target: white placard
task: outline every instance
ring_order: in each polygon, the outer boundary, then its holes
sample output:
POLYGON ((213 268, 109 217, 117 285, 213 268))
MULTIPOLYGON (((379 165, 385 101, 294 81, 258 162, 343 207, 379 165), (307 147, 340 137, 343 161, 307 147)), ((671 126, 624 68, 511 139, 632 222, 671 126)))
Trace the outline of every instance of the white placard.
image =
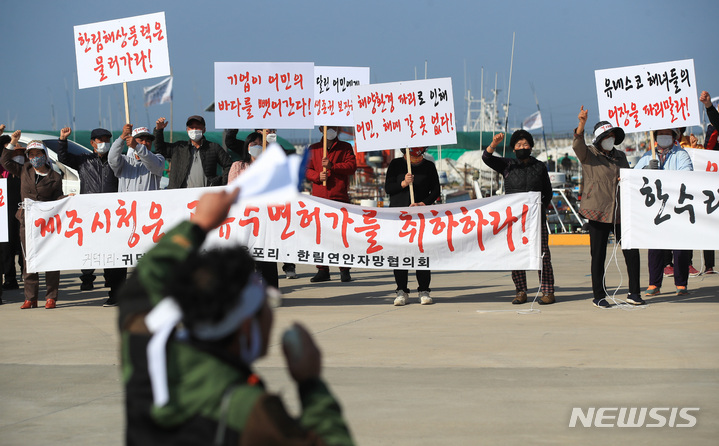
POLYGON ((74 38, 79 88, 81 89, 170 75, 170 65, 164 12, 157 13, 83 25, 74 26, 74 38))
POLYGON ((314 63, 263 63, 241 62, 215 62, 215 128, 226 128, 251 129, 258 128, 309 129, 314 127, 312 105, 314 82, 314 63))
POLYGON ((693 169, 695 171, 704 171, 717 173, 719 170, 719 151, 702 149, 684 148, 689 154, 691 158, 693 169))
POLYGON ((8 211, 8 200, 7 179, 3 178, 0 181, 0 242, 9 242, 9 227, 8 218, 15 218, 14 214, 10 215, 8 211))
POLYGON ((605 120, 621 128, 627 133, 631 133, 670 128, 686 127, 700 124, 700 117, 693 59, 600 70, 595 70, 595 76, 600 120, 605 120))
MULTIPOLYGON (((303 195, 297 196, 281 204, 242 202, 232 207, 224 224, 208 235, 207 246, 226 246, 239 243, 247 246, 251 255, 259 260, 266 261, 385 269, 475 270, 538 270, 541 266, 540 241, 541 204, 539 192, 506 195, 441 205, 394 208, 369 208, 303 195)), ((25 201, 26 260, 29 272, 76 269, 134 267, 139 258, 176 224, 191 217, 202 194, 220 188, 192 188, 141 192, 105 193, 100 200, 92 194, 79 195, 52 202, 25 201)))
POLYGON ((346 67, 314 66, 315 79, 314 94, 314 125, 349 126, 354 126, 352 114, 353 109, 351 91, 351 87, 369 84, 370 74, 370 67, 346 67))
POLYGON ((637 248, 642 249, 714 250, 719 248, 719 177, 716 173, 693 171, 671 171, 644 169, 621 169, 620 176, 622 235, 621 245, 623 249, 637 248))
POLYGON ((352 87, 353 111, 355 130, 356 150, 360 152, 421 146, 452 144, 456 144, 456 118, 453 101, 451 77, 403 82, 363 85, 352 87))

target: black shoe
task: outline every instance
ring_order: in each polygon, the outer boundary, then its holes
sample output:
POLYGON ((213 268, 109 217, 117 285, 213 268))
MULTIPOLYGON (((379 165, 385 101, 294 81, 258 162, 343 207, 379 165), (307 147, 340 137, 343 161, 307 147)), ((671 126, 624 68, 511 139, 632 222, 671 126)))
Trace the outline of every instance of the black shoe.
POLYGON ((593 301, 593 305, 599 308, 610 308, 611 304, 604 298, 600 299, 595 298, 593 301))
POLYGON ((341 282, 348 282, 352 281, 352 279, 349 271, 341 271, 340 274, 341 282))
POLYGON ((323 270, 318 270, 318 271, 315 276, 310 279, 310 281, 314 283, 319 282, 331 281, 329 270, 327 270, 321 269, 323 270))
POLYGON ((113 296, 112 296, 108 298, 103 305, 103 307, 114 307, 118 305, 116 298, 113 296))
POLYGON ((627 297, 627 302, 634 305, 644 305, 645 301, 642 299, 640 294, 633 294, 629 293, 627 297))
POLYGON ((94 286, 92 281, 83 281, 80 287, 80 290, 83 291, 89 291, 94 289, 94 286))
POLYGON ((12 290, 19 289, 19 285, 16 280, 15 282, 7 282, 3 283, 2 288, 4 290, 12 290))

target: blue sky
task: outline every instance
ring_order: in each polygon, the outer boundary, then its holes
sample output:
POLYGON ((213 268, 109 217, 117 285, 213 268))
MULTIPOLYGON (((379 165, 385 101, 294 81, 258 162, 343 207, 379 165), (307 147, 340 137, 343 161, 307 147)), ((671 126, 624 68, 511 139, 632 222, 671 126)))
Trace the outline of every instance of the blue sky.
MULTIPOLYGON (((183 130, 185 117, 201 112, 208 120, 208 130, 214 129, 214 118, 202 110, 214 100, 213 63, 217 61, 278 62, 313 62, 317 65, 370 66, 372 83, 404 81, 424 76, 424 65, 427 60, 429 77, 452 77, 457 119, 461 125, 466 114, 465 87, 471 87, 474 97, 479 97, 481 67, 485 69, 485 97, 497 73, 502 102, 506 101, 513 31, 516 35, 510 104, 510 128, 537 110, 530 84, 534 85, 542 109, 546 131, 568 132, 575 127, 580 104, 589 109, 589 122, 597 122, 594 70, 608 68, 694 58, 698 88, 719 96, 719 61, 717 55, 719 4, 716 0, 577 1, 472 1, 468 0, 362 1, 184 1, 151 2, 130 0, 116 2, 27 0, 3 2, 4 64, 1 87, 0 121, 18 129, 51 130, 53 107, 58 128, 68 124, 74 88, 76 128, 85 131, 100 125, 119 130, 124 116, 121 85, 79 90, 72 86, 76 68, 72 26, 165 11, 170 58, 174 76, 174 129, 183 130)), ((151 126, 158 117, 170 115, 170 105, 151 106, 147 111, 142 103, 142 88, 158 82, 160 78, 128 83, 133 124, 151 126)))

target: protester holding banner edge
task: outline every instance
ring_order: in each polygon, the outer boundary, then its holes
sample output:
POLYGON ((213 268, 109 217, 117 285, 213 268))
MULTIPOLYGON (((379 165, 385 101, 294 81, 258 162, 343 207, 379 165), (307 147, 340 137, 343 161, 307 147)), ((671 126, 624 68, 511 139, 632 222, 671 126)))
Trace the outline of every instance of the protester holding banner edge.
MULTIPOLYGON (((409 149, 408 154, 405 149, 401 149, 404 156, 391 161, 387 169, 384 188, 386 193, 390 196, 390 207, 410 207, 430 205, 434 204, 440 196, 440 190, 439 177, 435 164, 424 157, 427 147, 414 147, 409 149), (414 189, 415 202, 411 203, 409 189, 411 185, 414 189), (409 172, 407 160, 408 156, 411 164, 411 173, 409 172)), ((394 269, 393 272, 396 285, 396 297, 394 301, 394 306, 404 306, 409 302, 408 270, 394 269)), ((420 304, 424 305, 433 304, 430 294, 431 270, 417 269, 415 274, 418 284, 417 290, 420 304)))
MULTIPOLYGON (((551 253, 548 246, 548 231, 546 223, 546 213, 553 194, 547 167, 544 163, 531 156, 534 143, 532 135, 525 130, 516 130, 510 138, 510 147, 514 152, 516 159, 493 156, 495 149, 505 138, 504 132, 495 134, 491 143, 482 153, 482 161, 488 166, 504 177, 505 194, 524 192, 540 192, 542 205, 540 224, 541 238, 542 269, 538 273, 541 284, 542 297, 538 301, 540 305, 551 304, 555 303, 554 275, 551 260, 551 253)), ((511 274, 516 291, 512 304, 522 304, 527 302, 527 287, 526 270, 513 270, 511 274)))
MULTIPOLYGON (((584 182, 584 191, 580 205, 580 214, 589 220, 589 225, 593 303, 596 307, 607 308, 611 306, 607 299, 604 277, 606 255, 609 233, 614 232, 616 244, 621 241, 621 225, 619 199, 619 177, 620 169, 630 167, 625 154, 614 147, 623 141, 625 134, 621 127, 613 127, 608 121, 600 121, 595 125, 592 146, 587 146, 584 140, 584 132, 589 112, 582 106, 578 115, 579 124, 574 131, 573 149, 582 167, 584 182)), ((639 277, 640 273, 640 258, 638 249, 622 250, 629 278, 629 292, 626 301, 634 305, 641 305, 645 303, 641 296, 639 277)))

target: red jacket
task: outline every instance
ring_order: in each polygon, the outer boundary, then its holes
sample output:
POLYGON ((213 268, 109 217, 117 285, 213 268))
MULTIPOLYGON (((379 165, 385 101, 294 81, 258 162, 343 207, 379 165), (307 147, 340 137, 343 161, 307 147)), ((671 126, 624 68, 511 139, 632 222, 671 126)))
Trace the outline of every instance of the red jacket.
POLYGON ((320 175, 322 171, 323 145, 321 141, 310 146, 310 154, 307 167, 306 174, 307 179, 312 183, 312 196, 329 199, 342 202, 349 203, 349 199, 348 190, 350 177, 356 172, 356 159, 352 146, 345 141, 335 140, 334 142, 328 143, 327 156, 333 166, 328 170, 329 174, 326 187, 321 184, 320 175))

